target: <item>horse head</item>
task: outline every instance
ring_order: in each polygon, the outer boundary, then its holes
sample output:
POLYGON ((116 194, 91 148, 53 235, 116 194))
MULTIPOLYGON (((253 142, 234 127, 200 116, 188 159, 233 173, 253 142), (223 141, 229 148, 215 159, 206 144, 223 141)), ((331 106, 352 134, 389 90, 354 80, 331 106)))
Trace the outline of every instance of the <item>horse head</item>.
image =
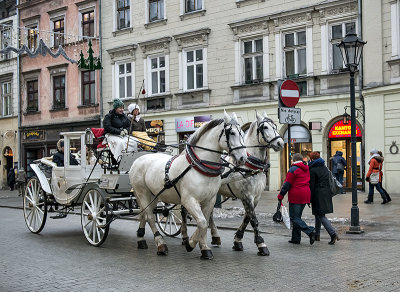
POLYGON ((243 165, 247 156, 244 141, 244 134, 239 124, 236 114, 234 112, 230 117, 224 110, 224 128, 221 133, 219 141, 221 148, 227 151, 230 156, 234 159, 234 163, 239 165, 243 165), (221 139, 222 135, 224 135, 226 139, 221 139))
POLYGON ((279 151, 283 149, 284 145, 284 141, 277 131, 277 127, 273 120, 269 118, 265 112, 261 115, 256 112, 257 122, 257 131, 258 139, 259 143, 265 145, 269 148, 271 148, 275 151, 279 151))

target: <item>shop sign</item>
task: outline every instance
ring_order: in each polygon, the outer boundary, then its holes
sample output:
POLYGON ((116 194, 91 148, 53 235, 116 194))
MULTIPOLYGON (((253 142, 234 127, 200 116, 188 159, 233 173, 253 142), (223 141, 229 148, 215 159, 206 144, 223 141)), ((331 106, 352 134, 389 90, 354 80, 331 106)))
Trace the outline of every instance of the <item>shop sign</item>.
POLYGON ((150 120, 152 121, 147 121, 145 122, 146 128, 146 132, 149 134, 157 134, 162 131, 163 131, 163 120, 150 120))
MULTIPOLYGON (((342 119, 334 124, 330 130, 328 138, 350 138, 351 136, 351 122, 347 123, 349 124, 344 124, 342 119)), ((362 134, 360 129, 358 125, 356 123, 356 137, 362 137, 362 134)))
POLYGON ((22 139, 25 141, 33 141, 44 140, 44 130, 34 130, 30 131, 24 131, 22 134, 22 139))
POLYGON ((211 120, 211 116, 196 116, 194 117, 176 118, 175 120, 176 132, 193 132, 203 124, 206 122, 211 120))

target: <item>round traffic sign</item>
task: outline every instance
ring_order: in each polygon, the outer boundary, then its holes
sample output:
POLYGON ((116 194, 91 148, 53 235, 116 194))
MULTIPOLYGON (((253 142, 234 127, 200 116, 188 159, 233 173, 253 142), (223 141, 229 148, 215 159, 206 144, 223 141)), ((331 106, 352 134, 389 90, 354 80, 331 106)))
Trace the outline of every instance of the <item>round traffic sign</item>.
POLYGON ((288 107, 293 107, 298 103, 300 96, 300 91, 298 86, 297 83, 291 80, 285 80, 282 84, 280 90, 280 94, 282 102, 288 107))

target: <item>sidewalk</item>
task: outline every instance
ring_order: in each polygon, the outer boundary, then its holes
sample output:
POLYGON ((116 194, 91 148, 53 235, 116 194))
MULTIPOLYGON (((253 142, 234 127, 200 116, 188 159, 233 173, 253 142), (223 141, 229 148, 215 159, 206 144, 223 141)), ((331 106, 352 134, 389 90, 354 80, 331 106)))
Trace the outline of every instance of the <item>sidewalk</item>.
MULTIPOLYGON (((358 201, 360 225, 364 233, 360 234, 345 234, 351 223, 350 219, 352 204, 352 195, 350 191, 345 194, 338 195, 334 197, 334 213, 326 215, 338 231, 342 239, 362 239, 393 240, 400 241, 400 194, 391 194, 392 202, 385 205, 381 205, 381 199, 379 194, 375 192, 374 199, 374 204, 364 204, 364 200, 368 197, 365 192, 358 192, 358 201)), ((277 192, 264 192, 260 201, 256 209, 260 230, 264 233, 269 233, 280 234, 289 236, 291 232, 281 224, 273 222, 272 217, 276 210, 277 202, 277 192)), ((215 222, 219 228, 236 229, 240 226, 244 213, 244 209, 240 200, 233 200, 229 199, 219 208, 215 209, 214 214, 215 222)), ((13 208, 22 209, 22 197, 18 197, 18 191, 0 190, 0 207, 13 208)), ((311 208, 306 207, 302 216, 309 225, 314 225, 314 217, 311 213, 311 208)), ((322 231, 321 238, 328 238, 329 236, 326 232, 322 231)), ((287 206, 287 197, 283 203, 287 206)), ((248 230, 252 229, 249 223, 248 230)))

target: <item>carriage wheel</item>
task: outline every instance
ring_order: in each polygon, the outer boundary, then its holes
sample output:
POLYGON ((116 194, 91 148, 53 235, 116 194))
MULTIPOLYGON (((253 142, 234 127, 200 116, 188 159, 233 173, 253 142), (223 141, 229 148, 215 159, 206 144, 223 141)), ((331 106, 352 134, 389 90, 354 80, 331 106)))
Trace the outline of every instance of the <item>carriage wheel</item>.
POLYGON ((82 203, 81 212, 81 223, 84 234, 87 240, 91 245, 95 246, 99 246, 106 240, 109 230, 109 224, 110 218, 109 209, 108 205, 105 200, 105 196, 97 189, 90 189, 85 195, 82 203))
POLYGON ((32 177, 28 182, 26 187, 25 192, 23 199, 23 203, 24 217, 26 224, 28 228, 31 232, 36 234, 40 233, 44 226, 46 221, 47 215, 47 197, 45 193, 42 189, 39 181, 37 177, 32 177))
MULTIPOLYGON (((156 216, 157 224, 160 230, 163 234, 167 236, 174 237, 180 234, 181 232, 182 219, 181 218, 181 205, 176 205, 174 208, 164 213, 157 213, 156 216)), ((172 206, 170 205, 162 202, 158 202, 158 207, 161 207, 160 206, 169 208, 172 206)))

